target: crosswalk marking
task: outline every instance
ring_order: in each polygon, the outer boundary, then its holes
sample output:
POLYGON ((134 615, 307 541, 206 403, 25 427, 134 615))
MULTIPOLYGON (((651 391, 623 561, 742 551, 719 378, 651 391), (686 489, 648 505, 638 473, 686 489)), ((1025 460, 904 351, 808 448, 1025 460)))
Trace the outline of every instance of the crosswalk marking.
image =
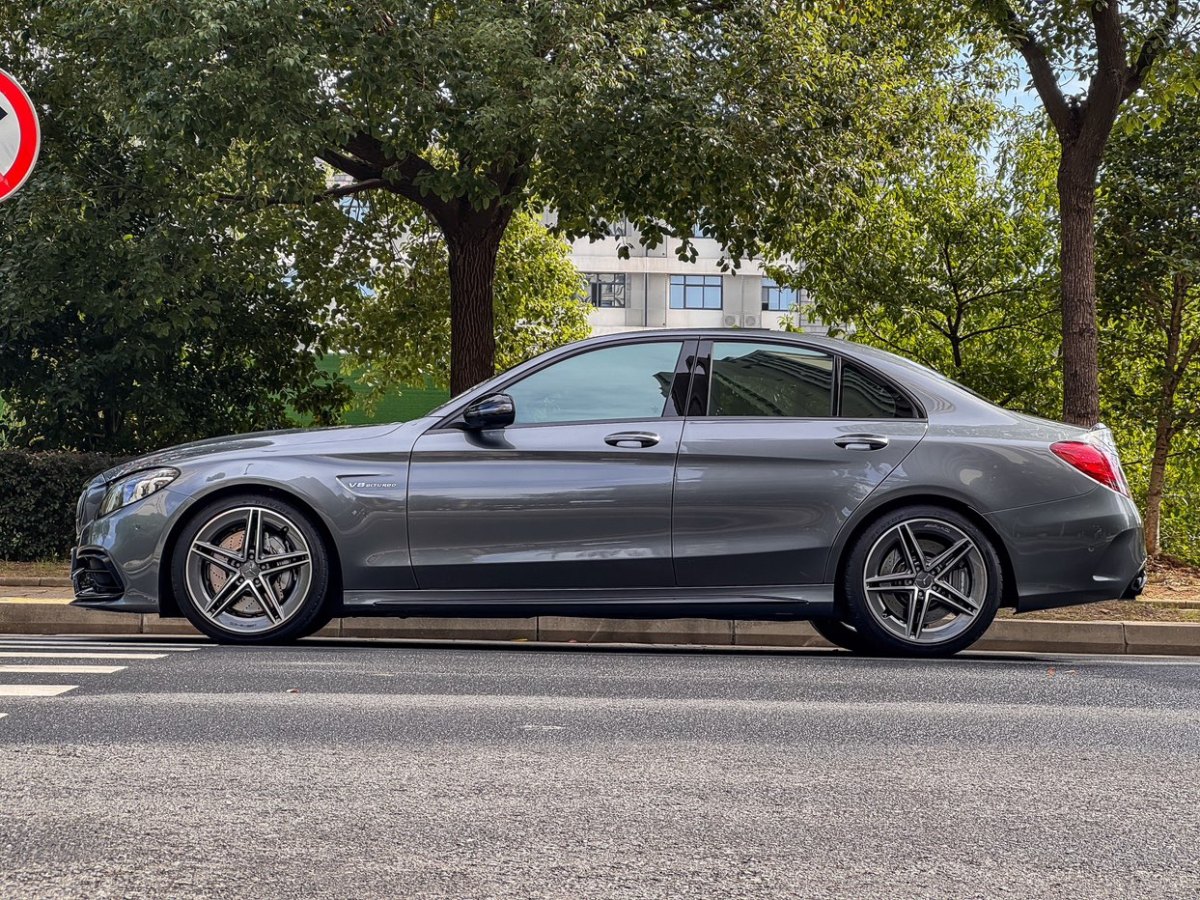
POLYGON ((160 653, 126 653, 122 652, 100 653, 68 652, 22 651, 0 650, 0 658, 74 659, 109 659, 132 660, 154 660, 166 658, 166 654, 160 653))
POLYGON ((30 665, 0 665, 0 673, 49 674, 113 674, 125 670, 127 666, 77 665, 34 664, 30 665))
POLYGON ((78 685, 38 685, 34 684, 16 685, 8 685, 0 684, 0 697, 48 697, 60 695, 75 689, 78 685))

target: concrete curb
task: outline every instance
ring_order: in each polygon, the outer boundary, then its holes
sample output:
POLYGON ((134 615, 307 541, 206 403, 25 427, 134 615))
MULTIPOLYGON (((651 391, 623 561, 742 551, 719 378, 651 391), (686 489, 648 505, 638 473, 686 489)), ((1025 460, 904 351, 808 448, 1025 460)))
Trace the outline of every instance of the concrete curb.
MULTIPOLYGON (((335 619, 320 632, 319 636, 429 640, 562 642, 714 646, 825 648, 830 647, 807 622, 772 622, 694 619, 642 620, 545 616, 536 618, 387 618, 371 617, 335 619)), ((1200 624, 1147 622, 1083 622, 1017 619, 999 619, 973 649, 1010 652, 1175 655, 1200 656, 1200 624)), ((64 602, 29 600, 18 602, 0 602, 0 634, 171 635, 198 636, 198 632, 184 619, 162 619, 155 615, 116 614, 73 607, 64 602)))
POLYGON ((72 588, 72 582, 69 577, 59 576, 0 576, 0 587, 57 587, 72 588))

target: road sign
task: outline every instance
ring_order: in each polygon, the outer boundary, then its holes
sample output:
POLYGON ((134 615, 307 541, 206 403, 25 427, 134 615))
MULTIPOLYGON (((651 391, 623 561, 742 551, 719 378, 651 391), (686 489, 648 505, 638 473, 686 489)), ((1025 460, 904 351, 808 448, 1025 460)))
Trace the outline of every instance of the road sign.
POLYGON ((0 202, 11 196, 24 184, 33 168, 39 154, 41 134, 36 111, 28 95, 12 76, 0 69, 0 202))

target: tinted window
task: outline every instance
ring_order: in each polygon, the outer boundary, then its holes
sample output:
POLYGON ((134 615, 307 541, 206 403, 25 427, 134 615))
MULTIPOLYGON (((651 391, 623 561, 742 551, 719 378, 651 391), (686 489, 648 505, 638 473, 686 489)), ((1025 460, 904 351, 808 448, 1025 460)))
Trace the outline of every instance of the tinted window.
POLYGON ((598 349, 572 357, 544 368, 509 386, 505 391, 515 400, 516 424, 575 422, 656 417, 663 413, 665 401, 670 394, 681 342, 651 342, 598 349))
POLYGON ((916 411, 911 401, 894 387, 868 372, 847 361, 842 369, 841 416, 849 418, 912 418, 916 416, 916 411))
POLYGON ((733 342, 718 342, 713 344, 708 415, 716 416, 829 417, 832 406, 833 360, 829 355, 813 350, 782 345, 733 342))

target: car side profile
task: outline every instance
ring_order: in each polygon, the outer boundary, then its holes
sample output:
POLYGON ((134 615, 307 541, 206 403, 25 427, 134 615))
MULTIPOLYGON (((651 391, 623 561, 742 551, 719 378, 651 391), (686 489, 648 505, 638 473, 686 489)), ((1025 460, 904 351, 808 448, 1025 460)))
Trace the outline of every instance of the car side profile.
POLYGON ((89 483, 79 501, 73 571, 78 606, 187 618, 209 637, 231 643, 282 642, 312 634, 334 616, 498 616, 563 615, 808 620, 833 643, 858 652, 924 656, 953 654, 979 639, 1002 605, 1023 611, 1137 595, 1145 579, 1143 529, 1107 428, 1084 429, 1000 409, 925 367, 849 341, 773 332, 692 329, 606 335, 558 348, 491 379, 417 420, 398 424, 257 433, 198 442, 153 453, 106 472, 89 483))

